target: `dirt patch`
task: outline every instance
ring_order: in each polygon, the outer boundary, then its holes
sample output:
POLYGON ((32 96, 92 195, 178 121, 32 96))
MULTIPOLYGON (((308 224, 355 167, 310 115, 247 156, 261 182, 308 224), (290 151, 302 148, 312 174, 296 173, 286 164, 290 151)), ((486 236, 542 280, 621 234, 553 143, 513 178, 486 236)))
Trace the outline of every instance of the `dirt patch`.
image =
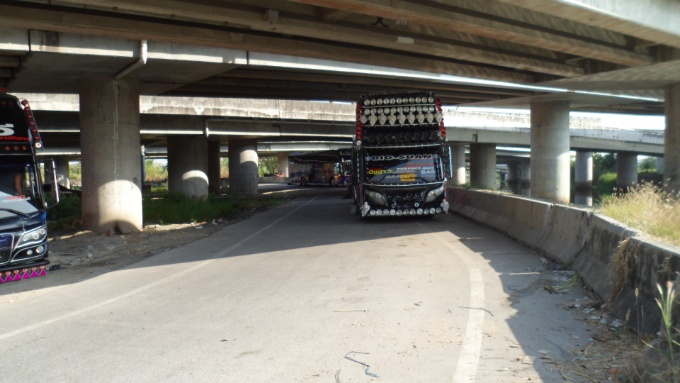
POLYGON ((49 240, 50 260, 47 276, 2 284, 0 288, 0 303, 12 302, 27 299, 33 296, 46 294, 59 286, 75 283, 112 271, 173 248, 181 246, 211 235, 233 222, 214 221, 210 222, 183 224, 153 225, 145 226, 141 232, 121 235, 112 235, 100 234, 85 230, 55 233, 49 240))

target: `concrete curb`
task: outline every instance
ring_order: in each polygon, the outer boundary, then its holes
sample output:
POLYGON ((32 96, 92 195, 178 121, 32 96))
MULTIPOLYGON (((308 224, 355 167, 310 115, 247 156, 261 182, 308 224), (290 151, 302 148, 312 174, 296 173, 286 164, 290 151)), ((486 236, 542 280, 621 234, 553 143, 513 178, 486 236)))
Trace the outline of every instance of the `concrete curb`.
MULTIPOLYGON (((449 188, 447 197, 452 212, 496 229, 544 254, 548 258, 573 268, 583 279, 585 283, 604 303, 608 303, 610 311, 619 318, 626 321, 630 328, 640 333, 657 333, 660 325, 660 311, 655 301, 658 296, 657 283, 662 285, 673 280, 677 292, 680 287, 680 248, 646 238, 643 234, 607 217, 599 215, 587 210, 516 196, 494 192, 454 188, 449 188)), ((680 317, 680 306, 675 306, 673 313, 676 323, 680 317)))

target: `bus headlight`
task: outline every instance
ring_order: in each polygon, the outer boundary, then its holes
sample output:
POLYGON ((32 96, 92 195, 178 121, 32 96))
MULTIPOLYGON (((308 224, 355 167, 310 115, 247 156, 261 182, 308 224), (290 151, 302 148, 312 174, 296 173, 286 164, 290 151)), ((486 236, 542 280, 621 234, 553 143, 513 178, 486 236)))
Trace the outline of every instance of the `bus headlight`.
POLYGON ((432 202, 438 197, 442 195, 444 191, 444 185, 440 186, 427 192, 425 199, 425 202, 432 202))

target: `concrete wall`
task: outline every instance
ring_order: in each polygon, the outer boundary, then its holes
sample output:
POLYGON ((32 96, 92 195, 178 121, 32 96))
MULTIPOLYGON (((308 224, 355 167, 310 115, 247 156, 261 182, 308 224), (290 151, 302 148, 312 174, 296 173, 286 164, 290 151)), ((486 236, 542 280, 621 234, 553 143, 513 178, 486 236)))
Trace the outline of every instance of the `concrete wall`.
MULTIPOLYGON (((654 300, 658 296, 657 283, 662 284, 669 280, 674 280, 676 290, 680 285, 680 248, 668 245, 645 238, 635 231, 615 221, 587 210, 514 196, 492 192, 450 188, 447 193, 452 212, 496 229, 521 242, 541 252, 549 258, 574 269, 587 285, 603 302, 608 304, 612 313, 622 320, 626 320, 631 329, 652 334, 659 330, 660 320, 660 311, 654 300)), ((676 305, 673 317, 680 318, 680 307, 676 305)))

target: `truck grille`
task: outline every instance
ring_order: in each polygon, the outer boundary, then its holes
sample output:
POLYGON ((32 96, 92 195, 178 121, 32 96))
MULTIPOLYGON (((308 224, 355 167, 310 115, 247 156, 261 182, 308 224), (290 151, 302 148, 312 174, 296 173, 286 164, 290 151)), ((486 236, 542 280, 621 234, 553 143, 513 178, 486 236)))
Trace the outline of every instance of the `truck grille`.
POLYGON ((9 262, 11 254, 13 236, 10 234, 0 234, 0 265, 4 264, 9 262))

